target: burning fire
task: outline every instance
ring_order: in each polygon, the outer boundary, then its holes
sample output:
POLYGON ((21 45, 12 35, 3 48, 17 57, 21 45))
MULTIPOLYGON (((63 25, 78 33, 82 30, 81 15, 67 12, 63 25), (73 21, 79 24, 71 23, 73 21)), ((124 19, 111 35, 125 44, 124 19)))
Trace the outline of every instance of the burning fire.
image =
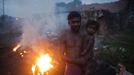
POLYGON ((13 52, 16 52, 19 47, 20 49, 21 45, 19 43, 14 49, 13 47, 13 52))
POLYGON ((36 66, 34 65, 33 64, 32 69, 33 75, 35 72, 35 70, 36 66))
POLYGON ((46 55, 40 55, 40 56, 37 60, 35 64, 35 65, 32 66, 32 70, 33 74, 35 73, 36 69, 37 68, 38 68, 40 73, 43 74, 47 72, 52 68, 53 68, 53 67, 52 63, 51 65, 52 59, 49 54, 44 54, 46 55))

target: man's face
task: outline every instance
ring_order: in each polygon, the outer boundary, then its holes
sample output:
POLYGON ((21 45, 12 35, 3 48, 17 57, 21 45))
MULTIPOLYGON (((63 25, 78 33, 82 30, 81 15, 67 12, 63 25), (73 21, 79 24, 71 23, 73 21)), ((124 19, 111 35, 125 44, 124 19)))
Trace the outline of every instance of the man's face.
POLYGON ((69 25, 72 31, 77 33, 78 31, 79 33, 80 29, 81 21, 79 17, 75 17, 77 18, 73 18, 69 20, 68 21, 69 25))
POLYGON ((96 29, 96 25, 91 25, 87 27, 87 33, 91 35, 95 34, 97 30, 96 29))

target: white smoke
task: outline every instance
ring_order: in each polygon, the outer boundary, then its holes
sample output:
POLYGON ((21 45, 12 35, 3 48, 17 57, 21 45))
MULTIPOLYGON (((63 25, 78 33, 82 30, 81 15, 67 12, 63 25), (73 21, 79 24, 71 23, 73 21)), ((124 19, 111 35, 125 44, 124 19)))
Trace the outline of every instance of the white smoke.
POLYGON ((35 25, 34 24, 29 22, 30 21, 26 21, 23 23, 22 32, 23 32, 21 40, 21 44, 24 46, 31 46, 32 44, 33 43, 37 41, 35 40, 38 40, 40 35, 39 32, 39 27, 35 25))
POLYGON ((5 14, 9 15, 10 16, 21 18, 23 18, 22 34, 20 43, 24 46, 30 46, 35 42, 39 42, 37 41, 43 38, 46 38, 48 36, 53 36, 57 35, 57 33, 65 29, 66 29, 67 22, 66 21, 66 15, 67 15, 66 13, 60 14, 55 13, 56 11, 55 6, 56 2, 52 0, 5 0, 5 14))

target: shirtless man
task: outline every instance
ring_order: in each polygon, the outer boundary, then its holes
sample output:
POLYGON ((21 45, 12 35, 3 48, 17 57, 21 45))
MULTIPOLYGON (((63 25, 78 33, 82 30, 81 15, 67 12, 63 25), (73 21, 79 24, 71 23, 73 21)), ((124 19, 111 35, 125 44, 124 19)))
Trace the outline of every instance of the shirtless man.
POLYGON ((73 11, 69 13, 68 18, 68 22, 70 29, 64 32, 63 33, 60 37, 61 43, 60 42, 61 46, 60 45, 63 56, 63 59, 66 63, 64 75, 82 75, 82 71, 80 67, 80 64, 83 63, 78 60, 77 62, 77 60, 80 56, 81 52, 82 48, 81 50, 82 42, 82 36, 80 32, 81 20, 81 16, 78 12, 74 11, 73 11))

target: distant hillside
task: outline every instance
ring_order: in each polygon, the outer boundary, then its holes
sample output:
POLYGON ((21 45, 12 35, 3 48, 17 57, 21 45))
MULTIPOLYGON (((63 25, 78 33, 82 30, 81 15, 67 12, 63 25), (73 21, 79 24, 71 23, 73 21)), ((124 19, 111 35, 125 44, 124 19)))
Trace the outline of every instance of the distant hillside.
POLYGON ((71 10, 82 11, 95 9, 98 10, 103 9, 104 10, 108 10, 112 12, 117 12, 124 9, 127 5, 128 1, 122 0, 120 1, 108 3, 99 4, 95 3, 97 4, 85 5, 81 5, 77 7, 72 8, 69 10, 73 11, 71 10))

